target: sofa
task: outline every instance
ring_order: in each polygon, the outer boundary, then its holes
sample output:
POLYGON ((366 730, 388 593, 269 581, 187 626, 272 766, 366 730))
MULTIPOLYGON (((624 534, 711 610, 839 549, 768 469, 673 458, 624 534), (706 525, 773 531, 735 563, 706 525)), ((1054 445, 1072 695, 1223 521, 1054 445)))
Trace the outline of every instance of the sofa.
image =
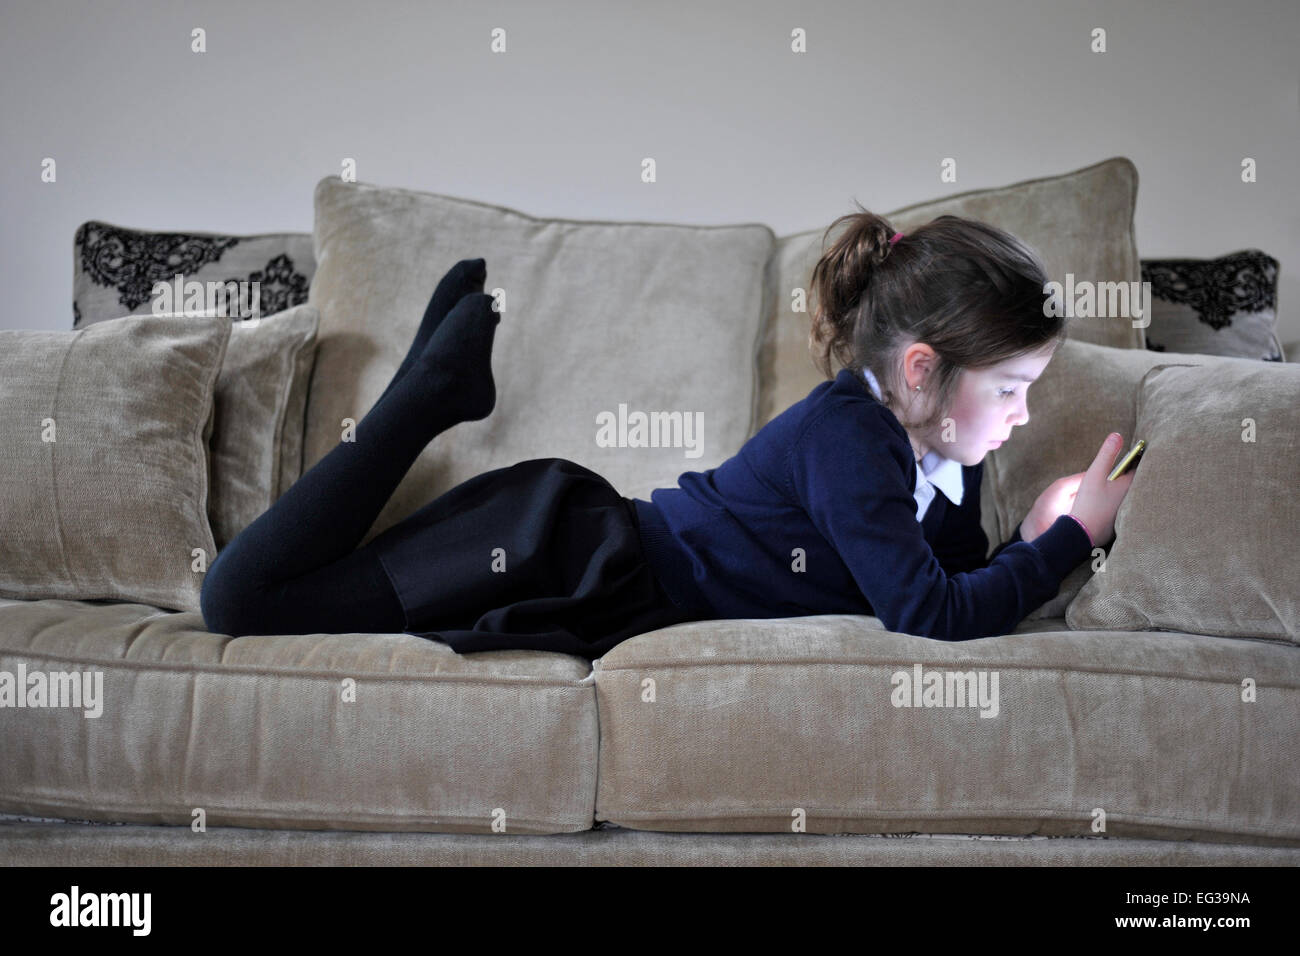
MULTIPOLYGON (((1030 421, 986 459, 979 506, 990 549, 1007 538, 1047 483, 1086 467, 1107 431, 1149 443, 1109 544, 1010 634, 952 643, 889 631, 877 617, 847 615, 690 622, 630 638, 596 660, 528 650, 465 654, 407 633, 228 636, 206 630, 197 599, 215 553, 359 422, 398 366, 436 280, 458 259, 482 256, 503 308, 492 361, 499 399, 491 417, 459 425, 429 443, 364 540, 480 471, 535 457, 565 457, 594 469, 630 498, 721 463, 761 426, 823 379, 808 354, 807 277, 822 248, 824 226, 779 238, 763 223, 709 226, 539 218, 479 201, 327 177, 315 186, 313 233, 232 237, 154 233, 101 224, 78 231, 73 331, 0 331, 0 408, 7 459, 0 464, 0 682, 0 861, 12 865, 517 864, 1296 865, 1300 860, 1300 577, 1294 542, 1300 515, 1291 487, 1300 465, 1300 367, 1285 361, 1146 348, 1150 314, 1083 310, 1030 396, 1030 421), (183 304, 183 281, 161 310, 155 279, 259 277, 263 308, 252 319, 183 304)), ((1063 284, 1141 282, 1134 223, 1138 178, 1133 162, 1118 156, 1066 173, 947 196, 887 213, 902 232, 947 212, 987 220, 1026 239, 1063 284)))

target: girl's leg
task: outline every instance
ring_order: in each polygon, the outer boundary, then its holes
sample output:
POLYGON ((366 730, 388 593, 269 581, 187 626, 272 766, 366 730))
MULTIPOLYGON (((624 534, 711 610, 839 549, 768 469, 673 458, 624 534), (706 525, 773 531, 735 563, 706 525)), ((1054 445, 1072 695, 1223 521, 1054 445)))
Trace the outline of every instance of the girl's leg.
POLYGON ((208 625, 210 630, 240 636, 251 634, 358 633, 399 633, 405 629, 405 611, 373 549, 368 546, 350 552, 337 560, 299 576, 280 582, 244 590, 236 599, 243 603, 236 618, 226 604, 217 611, 217 620, 208 625))
MULTIPOLYGON (((339 443, 221 551, 205 576, 200 603, 208 630, 235 635, 257 633, 306 633, 321 629, 303 604, 319 596, 326 608, 359 600, 346 574, 355 570, 363 579, 355 585, 373 588, 384 574, 368 550, 349 558, 421 451, 433 437, 460 422, 485 418, 495 405, 495 389, 491 371, 491 350, 499 315, 492 307, 492 296, 479 292, 466 293, 441 319, 435 306, 437 293, 400 372, 355 429, 355 441, 339 443), (347 558, 344 568, 329 570, 330 565, 347 558), (329 589, 334 597, 321 597, 329 589)), ((468 283, 483 287, 482 260, 468 260, 455 266, 439 286, 444 302, 468 283)), ((385 597, 377 599, 391 620, 392 603, 385 597)))
POLYGON ((420 325, 406 356, 384 392, 380 395, 381 400, 405 374, 424 351, 431 336, 452 308, 466 295, 476 292, 483 293, 486 271, 486 264, 483 258, 459 261, 440 281, 427 306, 420 325))

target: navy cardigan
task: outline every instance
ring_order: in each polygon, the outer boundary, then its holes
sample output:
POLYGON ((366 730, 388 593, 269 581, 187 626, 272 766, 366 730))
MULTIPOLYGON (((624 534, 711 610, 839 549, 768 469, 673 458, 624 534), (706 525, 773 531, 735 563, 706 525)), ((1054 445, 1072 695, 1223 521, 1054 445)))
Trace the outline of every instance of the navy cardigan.
POLYGON ((1090 554, 1092 546, 1081 525, 1065 514, 1033 542, 1022 541, 1018 530, 990 556, 980 517, 980 487, 984 463, 963 467, 964 490, 960 507, 938 492, 920 523, 916 518, 917 464, 903 424, 846 368, 766 424, 734 456, 713 469, 681 473, 677 487, 655 489, 648 500, 632 498, 645 557, 671 599, 698 619, 767 618, 841 613, 874 615, 891 631, 954 641, 1008 633, 1029 613, 1057 594, 1062 580, 1090 554))

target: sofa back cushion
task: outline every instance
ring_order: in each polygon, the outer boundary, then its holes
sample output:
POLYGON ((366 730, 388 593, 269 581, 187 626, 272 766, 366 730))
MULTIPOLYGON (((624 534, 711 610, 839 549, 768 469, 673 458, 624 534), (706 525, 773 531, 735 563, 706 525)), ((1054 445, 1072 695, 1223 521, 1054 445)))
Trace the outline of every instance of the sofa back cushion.
MULTIPOLYGON (((1133 226, 1138 171, 1131 161, 1119 156, 1070 173, 1024 181, 1002 187, 970 191, 897 209, 885 215, 903 233, 944 213, 981 220, 1010 231, 1041 253, 1050 279, 1064 283, 1068 273, 1079 281, 1139 282, 1141 273, 1133 226)), ((806 307, 812 271, 822 253, 824 227, 777 239, 769 292, 772 306, 768 313, 761 352, 759 416, 754 430, 803 397, 823 379, 808 348, 811 314, 806 307)), ((1069 335, 1079 340, 1126 349, 1144 349, 1143 329, 1129 318, 1115 316, 1104 318, 1071 318, 1069 335)), ((826 239, 828 246, 837 236, 832 232, 826 239)), ((832 358, 832 374, 839 370, 832 358)))
POLYGON ((197 611, 203 575, 217 551, 207 512, 209 493, 209 442, 214 421, 214 392, 233 327, 229 318, 130 316, 95 324, 79 332, 0 330, 0 511, 0 596, 22 599, 119 600, 184 611, 197 611))
POLYGON ((497 389, 497 405, 489 418, 460 424, 434 439, 413 466, 370 531, 375 535, 445 490, 484 471, 540 456, 569 458, 605 476, 623 495, 646 497, 656 487, 675 484, 679 473, 718 465, 740 447, 753 425, 756 398, 755 359, 765 305, 763 276, 775 239, 765 225, 699 226, 538 218, 498 206, 419 191, 352 183, 328 176, 315 191, 315 273, 308 301, 320 310, 318 354, 308 405, 304 470, 340 443, 347 418, 359 422, 385 388, 406 354, 438 280, 460 259, 484 258, 488 266, 485 291, 496 296, 503 316, 496 331, 492 367, 497 389), (676 417, 683 430, 657 435, 661 447, 636 447, 635 417, 654 412, 676 417))

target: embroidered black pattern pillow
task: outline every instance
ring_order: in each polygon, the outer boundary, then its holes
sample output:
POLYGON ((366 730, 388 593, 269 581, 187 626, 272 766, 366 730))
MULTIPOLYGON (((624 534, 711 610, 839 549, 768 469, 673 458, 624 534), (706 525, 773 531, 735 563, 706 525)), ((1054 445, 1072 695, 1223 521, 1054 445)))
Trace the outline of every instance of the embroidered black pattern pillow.
POLYGON ((1141 259, 1141 280, 1152 284, 1151 322, 1145 331, 1147 348, 1153 351, 1217 355, 1282 362, 1286 359, 1276 332, 1276 316, 1278 261, 1255 248, 1212 259, 1141 259))
MULTIPOLYGON (((163 233, 129 229, 91 220, 76 231, 74 274, 74 331, 127 315, 154 315, 154 287, 159 281, 174 286, 179 272, 182 284, 258 283, 257 309, 261 323, 244 323, 240 303, 227 299, 221 314, 230 315, 233 327, 214 394, 214 423, 209 443, 210 481, 207 512, 218 550, 300 478, 307 392, 315 360, 319 313, 305 304, 316 265, 311 232, 234 236, 205 233, 163 233)), ((188 302, 173 298, 158 305, 167 314, 186 313, 188 302)))
MULTIPOLYGON (((175 290, 179 273, 181 291, 221 286, 223 299, 205 295, 204 310, 216 307, 233 318, 247 318, 254 304, 263 318, 305 303, 316 266, 311 233, 286 233, 234 236, 209 233, 154 232, 127 228, 90 220, 77 229, 74 245, 74 330, 108 319, 154 312, 154 288, 160 281, 175 290)), ((173 297, 162 302, 164 312, 186 312, 186 303, 173 297)))

